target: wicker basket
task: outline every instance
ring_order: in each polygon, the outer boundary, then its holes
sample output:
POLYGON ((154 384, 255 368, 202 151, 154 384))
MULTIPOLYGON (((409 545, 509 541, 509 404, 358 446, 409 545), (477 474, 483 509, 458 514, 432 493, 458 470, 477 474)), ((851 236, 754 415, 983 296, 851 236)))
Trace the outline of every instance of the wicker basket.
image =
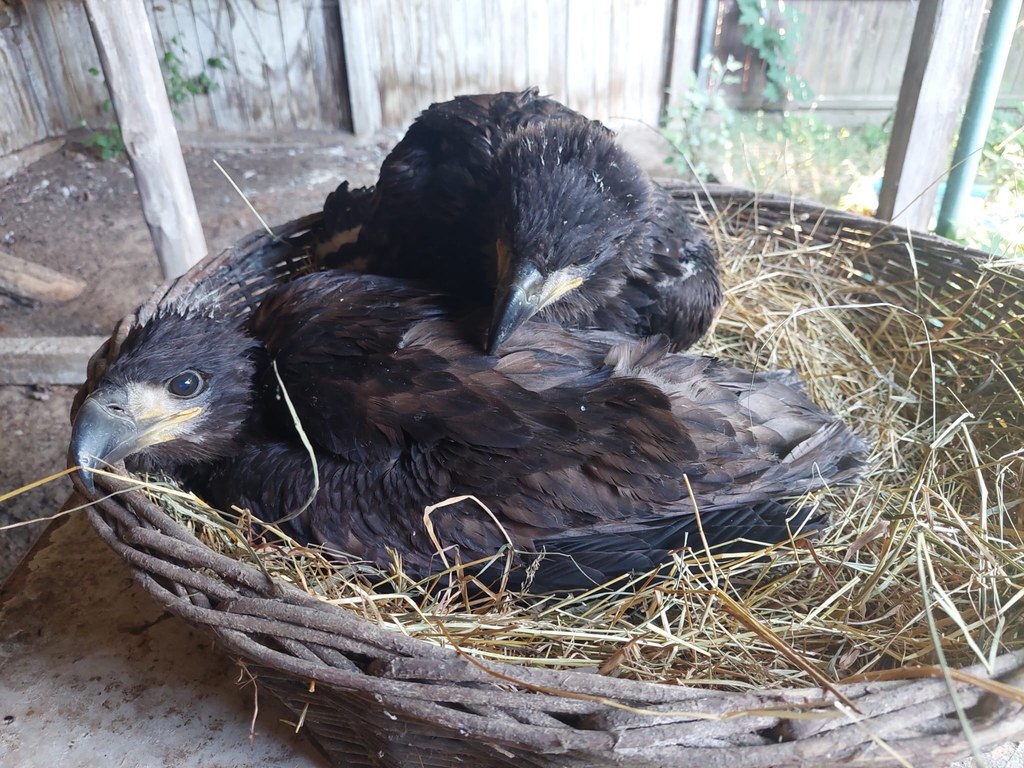
MULTIPOLYGON (((860 713, 841 716, 834 697, 814 688, 737 693, 635 682, 589 673, 492 664, 485 670, 453 652, 368 623, 282 583, 269 583, 261 571, 211 551, 124 481, 98 477, 91 518, 101 536, 129 562, 137 579, 168 611, 212 632, 223 651, 240 661, 291 710, 320 749, 338 766, 677 766, 897 765, 897 759, 879 740, 914 765, 944 765, 969 751, 945 681, 932 679, 839 685, 860 713)), ((872 302, 896 302, 926 315, 934 305, 969 315, 982 327, 991 328, 989 358, 1000 359, 1003 369, 1024 370, 1024 305, 1019 274, 991 275, 984 293, 965 303, 963 287, 979 278, 978 255, 932 236, 904 232, 881 222, 792 200, 731 189, 678 187, 675 194, 699 221, 708 210, 729 208, 731 226, 774 229, 807 246, 842 240, 857 247, 836 269, 872 302)), ((308 250, 318 215, 282 226, 275 237, 255 233, 219 255, 207 259, 123 321, 90 363, 89 379, 76 399, 76 409, 132 325, 147 320, 161 303, 192 292, 216 290, 240 312, 248 311, 271 284, 309 269, 308 250)), ((1017 702, 956 682, 980 749, 1024 735, 1024 707, 1017 702)), ((961 400, 984 411, 990 424, 1022 425, 1021 407, 1011 388, 995 381, 983 365, 963 368, 961 400)), ((1024 652, 997 658, 994 676, 1019 687, 1024 676, 1024 652)), ((988 674, 979 668, 966 671, 983 678, 988 674)))

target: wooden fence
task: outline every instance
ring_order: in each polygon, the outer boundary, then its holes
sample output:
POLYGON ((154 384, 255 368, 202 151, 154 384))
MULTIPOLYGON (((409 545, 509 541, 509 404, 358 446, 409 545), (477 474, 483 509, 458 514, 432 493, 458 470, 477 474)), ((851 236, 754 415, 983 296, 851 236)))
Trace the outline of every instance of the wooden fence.
MULTIPOLYGON (((788 4, 800 14, 802 31, 794 69, 808 84, 814 95, 812 102, 804 106, 841 111, 893 111, 898 96, 918 4, 907 0, 789 0, 788 4)), ((732 103, 742 108, 765 107, 760 96, 764 85, 762 68, 754 53, 742 44, 744 31, 738 24, 739 12, 734 0, 718 0, 719 20, 713 50, 723 60, 730 55, 745 64, 742 82, 729 90, 732 103)), ((1011 107, 1024 103, 1024 17, 1019 21, 999 93, 998 106, 1011 107)))
MULTIPOLYGON (((402 124, 431 102, 459 93, 520 89, 529 83, 598 119, 625 116, 656 123, 660 112, 672 38, 671 22, 675 4, 670 0, 463 0, 457 3, 439 3, 428 0, 346 0, 342 4, 342 23, 351 88, 353 119, 357 131, 371 131, 383 125, 402 124)), ((693 34, 696 18, 686 21, 693 34)))
MULTIPOLYGON (((290 133, 299 130, 332 131, 403 125, 428 103, 457 93, 525 87, 534 84, 595 118, 634 118, 653 124, 695 63, 702 0, 273 0, 145 0, 158 54, 170 51, 181 60, 183 74, 197 74, 211 56, 224 62, 226 69, 212 73, 217 86, 209 95, 189 97, 176 106, 181 129, 247 136, 290 133)), ((0 156, 76 128, 84 119, 93 125, 113 119, 100 111, 107 94, 101 79, 90 72, 100 65, 80 0, 0 0, 0 156)), ((911 0, 790 0, 805 18, 798 68, 816 94, 816 106, 842 110, 891 110, 896 101, 917 4, 911 0)), ((744 107, 761 105, 758 59, 742 45, 734 0, 720 0, 714 52, 748 61, 746 81, 733 96, 744 107)), ((1018 29, 999 100, 1004 106, 1024 102, 1024 32, 1018 29)))

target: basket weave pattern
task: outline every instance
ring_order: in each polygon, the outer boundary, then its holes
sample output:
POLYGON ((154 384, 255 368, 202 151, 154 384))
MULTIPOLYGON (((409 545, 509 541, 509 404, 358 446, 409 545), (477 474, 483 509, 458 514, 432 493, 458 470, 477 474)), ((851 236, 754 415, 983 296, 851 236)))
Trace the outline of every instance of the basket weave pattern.
MULTIPOLYGON (((127 560, 140 583, 173 614, 211 631, 223 651, 237 659, 287 706, 324 753, 338 766, 673 766, 898 765, 879 739, 914 765, 943 765, 965 753, 966 745, 946 680, 926 679, 837 685, 859 712, 843 714, 833 696, 816 689, 784 689, 739 693, 637 682, 587 673, 472 661, 454 652, 367 622, 206 547, 147 498, 130 479, 97 478, 96 502, 88 514, 101 536, 127 560)), ((730 227, 784 229, 794 242, 811 246, 843 240, 861 255, 831 266, 866 303, 887 301, 931 317, 935 310, 969 315, 992 346, 965 360, 953 346, 936 345, 937 366, 949 355, 961 373, 961 389, 938 407, 982 401, 990 424, 1024 422, 1014 391, 977 360, 999 359, 1003 369, 1024 370, 1024 303, 1017 276, 985 273, 986 290, 969 294, 964 288, 982 279, 977 256, 941 239, 890 228, 881 222, 783 198, 723 188, 678 187, 674 192, 698 222, 710 211, 729 209, 730 227)), ((146 322, 161 303, 215 291, 237 313, 248 312, 271 285, 311 269, 308 251, 318 214, 278 228, 275 238, 259 232, 200 264, 121 322, 112 337, 95 355, 75 408, 91 389, 133 324, 146 322)), ((1024 734, 1024 706, 958 681, 955 686, 982 748, 1024 734)), ((1024 652, 997 658, 993 675, 1018 686, 1024 678, 1024 652)), ((990 676, 980 667, 963 671, 978 677, 990 676)), ((1004 439, 993 427, 992 440, 1004 439)))

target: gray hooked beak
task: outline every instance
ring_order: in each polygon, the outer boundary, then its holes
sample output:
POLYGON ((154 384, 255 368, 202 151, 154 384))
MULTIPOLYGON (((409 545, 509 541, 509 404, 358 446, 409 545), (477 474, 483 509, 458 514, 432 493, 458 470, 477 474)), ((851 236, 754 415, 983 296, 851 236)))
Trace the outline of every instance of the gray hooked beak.
POLYGON ((543 306, 541 300, 545 279, 539 270, 531 264, 523 264, 516 268, 512 276, 502 280, 495 293, 494 309, 487 344, 487 354, 494 354, 497 349, 520 325, 531 317, 543 306))
POLYGON ((546 276, 529 262, 515 266, 510 277, 499 275, 499 284, 495 294, 494 312, 487 342, 487 352, 492 355, 516 329, 535 314, 582 284, 584 277, 563 269, 546 276))
POLYGON ((97 390, 83 402, 76 416, 73 428, 68 459, 70 465, 83 467, 78 476, 88 491, 95 491, 94 477, 89 470, 121 460, 133 452, 139 442, 139 426, 131 414, 125 393, 122 389, 97 390))

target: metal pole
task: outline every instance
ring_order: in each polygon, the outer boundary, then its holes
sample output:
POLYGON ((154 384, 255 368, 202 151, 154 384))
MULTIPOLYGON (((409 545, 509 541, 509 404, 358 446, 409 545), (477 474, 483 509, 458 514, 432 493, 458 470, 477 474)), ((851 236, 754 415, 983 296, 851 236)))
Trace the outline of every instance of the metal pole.
POLYGON ((969 195, 976 176, 981 154, 988 131, 1017 20, 1024 0, 992 0, 989 16, 961 127, 958 141, 953 157, 951 170, 937 221, 936 232, 942 236, 952 236, 963 204, 969 195))
POLYGON ((708 69, 705 62, 708 55, 712 52, 713 46, 714 33, 718 22, 719 0, 704 0, 697 56, 697 74, 696 85, 698 89, 706 90, 708 85, 707 81, 708 69))

